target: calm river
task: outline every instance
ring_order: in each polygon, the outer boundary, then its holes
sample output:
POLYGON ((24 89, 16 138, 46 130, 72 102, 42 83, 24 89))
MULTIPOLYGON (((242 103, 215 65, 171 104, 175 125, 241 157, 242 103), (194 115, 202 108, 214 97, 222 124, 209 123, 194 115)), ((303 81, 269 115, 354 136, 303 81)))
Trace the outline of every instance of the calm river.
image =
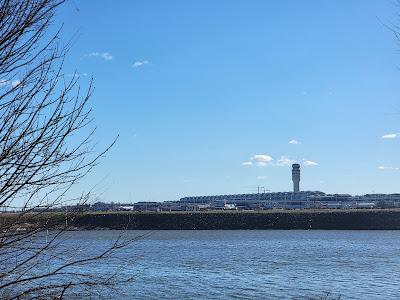
MULTIPOLYGON (((135 279, 131 284, 123 284, 118 288, 130 299, 316 299, 351 299, 400 299, 400 231, 278 231, 249 231, 162 231, 154 232, 124 250, 120 255, 129 261, 123 265, 122 274, 129 276, 133 275, 135 279)), ((70 233, 70 243, 85 245, 96 251, 117 237, 120 231, 84 231, 70 233)), ((113 261, 94 266, 90 272, 104 272, 113 261)), ((129 231, 124 234, 130 238, 145 233, 138 231, 129 231)))

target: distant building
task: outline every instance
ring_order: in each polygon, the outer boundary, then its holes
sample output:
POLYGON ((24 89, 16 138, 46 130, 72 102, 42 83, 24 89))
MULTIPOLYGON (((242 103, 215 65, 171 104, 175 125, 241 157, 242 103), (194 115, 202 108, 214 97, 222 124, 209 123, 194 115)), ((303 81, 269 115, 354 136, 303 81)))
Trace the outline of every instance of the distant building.
POLYGON ((311 209, 315 208, 340 209, 349 209, 356 208, 360 209, 381 208, 393 208, 400 207, 400 194, 369 194, 358 196, 352 196, 348 194, 328 194, 318 191, 300 191, 300 164, 292 164, 292 171, 293 192, 258 193, 246 194, 233 194, 183 197, 178 201, 152 202, 139 202, 132 204, 108 203, 98 202, 93 204, 90 209, 96 211, 119 210, 148 211, 160 212, 161 211, 193 211, 216 210, 254 210, 277 209, 311 209))

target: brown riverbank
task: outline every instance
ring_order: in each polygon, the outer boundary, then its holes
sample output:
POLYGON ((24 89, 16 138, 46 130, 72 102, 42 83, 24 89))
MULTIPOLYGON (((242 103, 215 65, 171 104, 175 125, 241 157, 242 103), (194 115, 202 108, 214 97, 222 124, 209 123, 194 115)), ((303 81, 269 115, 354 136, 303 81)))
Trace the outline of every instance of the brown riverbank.
MULTIPOLYGON (((67 216, 67 222, 71 229, 82 230, 107 229, 158 230, 224 230, 247 229, 318 229, 341 230, 400 230, 400 209, 360 209, 358 210, 280 210, 256 211, 223 211, 201 212, 109 212, 83 213, 67 216)), ((33 220, 28 215, 24 217, 21 227, 48 222, 54 225, 63 226, 66 219, 64 213, 47 213, 41 215, 33 220)), ((0 224, 11 221, 15 214, 0 214, 0 224)))
POLYGON ((282 211, 270 210, 272 211, 210 212, 190 212, 181 213, 177 212, 167 213, 127 213, 85 214, 75 220, 75 226, 88 228, 103 227, 114 229, 120 229, 124 228, 131 229, 162 230, 162 229, 181 230, 211 230, 219 229, 223 230, 238 229, 324 229, 367 230, 391 229, 396 230, 400 229, 400 210, 322 210, 282 211))

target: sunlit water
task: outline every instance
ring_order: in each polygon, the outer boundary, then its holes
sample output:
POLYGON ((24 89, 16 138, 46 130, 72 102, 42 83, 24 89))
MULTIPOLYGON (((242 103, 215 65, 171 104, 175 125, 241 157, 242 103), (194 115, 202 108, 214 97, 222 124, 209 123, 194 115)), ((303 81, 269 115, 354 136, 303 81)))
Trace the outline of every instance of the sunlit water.
MULTIPOLYGON (((400 299, 400 231, 276 231, 162 231, 154 232, 125 249, 119 254, 131 262, 124 264, 121 276, 134 276, 134 282, 127 284, 121 284, 118 288, 130 299, 282 299, 325 299, 326 292, 330 294, 329 299, 383 299, 400 299)), ((70 244, 81 244, 95 251, 116 238, 121 233, 117 231, 89 231, 85 232, 71 232, 70 244)), ((103 272, 115 262, 111 260, 92 267, 90 272, 103 272)), ((140 231, 127 231, 125 237, 132 237, 145 233, 140 231)))

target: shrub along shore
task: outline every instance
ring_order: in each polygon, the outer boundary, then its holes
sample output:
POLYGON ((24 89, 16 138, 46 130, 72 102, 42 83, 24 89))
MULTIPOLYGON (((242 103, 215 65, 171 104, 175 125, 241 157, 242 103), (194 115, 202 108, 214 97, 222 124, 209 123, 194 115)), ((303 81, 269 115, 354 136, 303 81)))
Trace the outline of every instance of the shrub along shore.
MULTIPOLYGON (((194 212, 90 212, 66 215, 62 213, 44 213, 34 217, 28 214, 18 221, 17 229, 20 230, 46 223, 55 228, 60 228, 66 224, 70 230, 97 230, 101 229, 130 230, 227 230, 250 229, 312 229, 335 230, 400 230, 400 209, 365 209, 349 210, 279 210, 257 211, 216 211, 194 212)), ((0 226, 16 220, 17 214, 3 213, 0 216, 0 226)))

